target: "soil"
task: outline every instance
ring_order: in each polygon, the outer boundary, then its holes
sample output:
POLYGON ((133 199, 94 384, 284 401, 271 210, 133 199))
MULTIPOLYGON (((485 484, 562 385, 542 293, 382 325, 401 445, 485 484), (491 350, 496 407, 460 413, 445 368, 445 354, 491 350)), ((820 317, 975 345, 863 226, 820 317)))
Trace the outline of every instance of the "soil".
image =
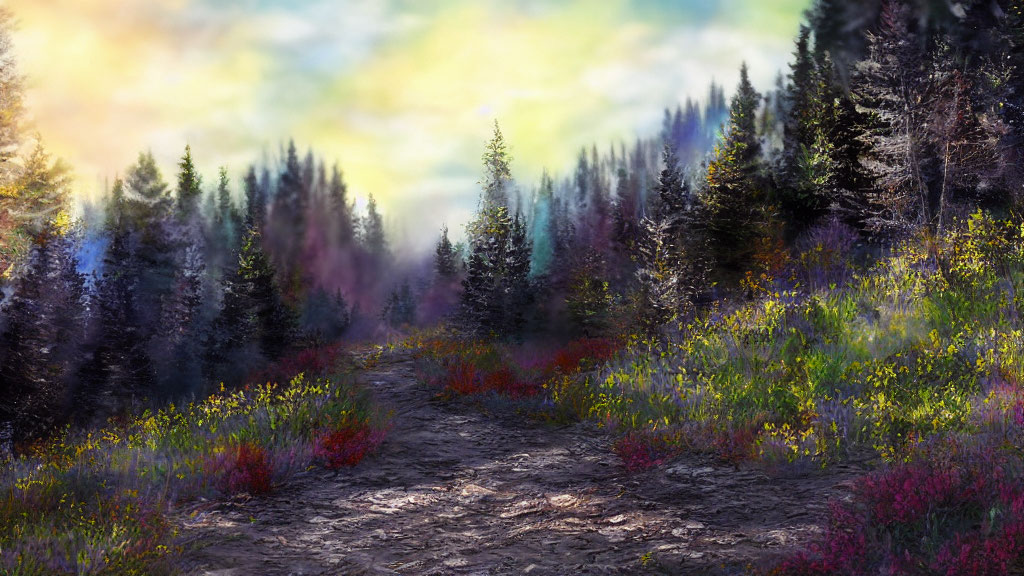
POLYGON ((187 542, 186 573, 205 576, 312 575, 415 575, 740 574, 752 567, 762 567, 817 538, 823 530, 829 500, 847 496, 852 479, 865 472, 861 465, 849 464, 818 471, 769 475, 755 465, 737 468, 700 455, 686 455, 652 471, 628 474, 610 448, 612 437, 590 423, 558 427, 480 410, 469 402, 439 400, 437 390, 417 380, 411 356, 395 352, 357 377, 393 415, 390 434, 378 453, 336 476, 320 468, 300 475, 271 496, 225 503, 182 520, 182 532, 187 542))

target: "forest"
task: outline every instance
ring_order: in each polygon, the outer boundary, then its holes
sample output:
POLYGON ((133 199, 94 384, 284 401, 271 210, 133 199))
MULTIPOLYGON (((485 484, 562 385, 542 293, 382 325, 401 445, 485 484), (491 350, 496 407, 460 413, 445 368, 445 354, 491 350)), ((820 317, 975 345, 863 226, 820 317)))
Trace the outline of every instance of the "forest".
MULTIPOLYGON (((492 118, 481 141, 477 209, 464 231, 424 219, 437 244, 416 256, 401 253, 374 195, 360 206, 350 192, 343 166, 290 139, 259 161, 204 176, 185 141, 172 173, 145 150, 93 201, 75 204, 72 167, 52 154, 26 121, 26 84, 15 57, 10 10, 0 18, 0 533, 0 574, 174 574, 233 567, 195 546, 217 531, 194 519, 220 513, 260 519, 260 502, 321 484, 361 486, 354 475, 389 471, 403 437, 419 433, 403 421, 408 397, 438 413, 511 422, 512 435, 600 438, 594 457, 613 456, 609 477, 636 495, 686 466, 728 476, 761 474, 771 486, 842 486, 818 492, 807 530, 784 517, 770 527, 787 538, 757 546, 694 535, 704 528, 720 536, 753 527, 716 528, 714 515, 664 525, 664 534, 692 533, 686 549, 633 533, 583 560, 527 554, 442 565, 427 546, 391 567, 400 574, 517 573, 534 564, 544 573, 1024 575, 1024 1, 815 0, 804 14, 788 63, 770 91, 755 90, 745 63, 736 86, 709 85, 702 97, 665 108, 661 131, 629 142, 599 142, 579 150, 573 166, 551 166, 536 183, 512 178, 517 146, 492 118)), ((334 565, 295 573, 369 573, 355 546, 334 565)), ((698 492, 682 488, 644 506, 677 506, 698 492)), ((286 559, 250 573, 288 573, 286 559)))

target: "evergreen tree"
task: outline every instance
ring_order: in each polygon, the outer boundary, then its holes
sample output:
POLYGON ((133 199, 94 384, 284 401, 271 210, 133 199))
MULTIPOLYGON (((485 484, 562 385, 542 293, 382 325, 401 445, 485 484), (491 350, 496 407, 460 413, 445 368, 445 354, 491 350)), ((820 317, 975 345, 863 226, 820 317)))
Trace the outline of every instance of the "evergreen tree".
POLYGON ((304 296, 310 281, 301 265, 303 252, 307 235, 308 213, 310 202, 310 182, 312 178, 312 166, 304 166, 298 158, 294 141, 290 141, 288 145, 284 169, 280 175, 270 219, 267 223, 266 235, 274 249, 272 253, 275 265, 280 275, 283 295, 287 301, 294 304, 304 296))
POLYGON ((68 413, 69 388, 73 384, 71 376, 77 367, 79 347, 84 333, 84 279, 77 271, 72 240, 51 227, 39 235, 34 242, 26 273, 18 282, 8 309, 6 326, 0 334, 0 421, 13 424, 16 441, 39 437, 61 421, 68 413))
POLYGON ((178 164, 179 168, 177 187, 177 204, 179 212, 187 217, 195 214, 198 209, 198 204, 202 194, 201 177, 196 170, 192 158, 190 146, 186 145, 184 154, 178 164))
POLYGON ((883 7, 879 32, 868 34, 869 56, 858 64, 854 81, 854 90, 858 106, 871 123, 866 138, 871 153, 865 160, 865 165, 875 179, 877 189, 870 217, 871 228, 882 232, 905 233, 920 226, 942 232, 949 207, 957 202, 977 202, 978 185, 993 164, 995 135, 984 130, 971 99, 973 88, 964 73, 947 36, 932 35, 931 51, 910 26, 915 22, 909 6, 901 0, 887 0, 883 7))
POLYGON ((355 223, 352 204, 348 201, 347 188, 339 168, 336 164, 332 169, 330 182, 328 186, 328 192, 330 216, 336 230, 335 239, 339 246, 349 246, 355 237, 355 223))
POLYGON ((475 218, 467 227, 470 250, 462 300, 462 322, 469 330, 514 337, 522 328, 524 321, 523 308, 531 294, 529 279, 531 250, 525 223, 517 213, 514 219, 500 199, 506 198, 510 175, 508 154, 497 123, 494 135, 484 156, 485 173, 480 210, 475 218))
POLYGON ((250 167, 243 181, 244 190, 246 199, 246 210, 243 223, 246 228, 251 228, 259 231, 263 229, 265 221, 266 209, 266 193, 264 188, 257 178, 255 168, 250 167))
POLYGON ((652 333, 678 315, 683 307, 681 286, 683 282, 677 263, 677 248, 672 245, 672 236, 668 222, 663 220, 657 221, 646 218, 641 221, 642 231, 637 248, 637 269, 636 273, 638 306, 638 320, 646 332, 652 333))
POLYGON ((167 185, 164 181, 151 151, 146 151, 139 154, 136 164, 129 168, 124 182, 126 197, 129 201, 129 216, 134 219, 137 226, 144 227, 166 212, 170 205, 167 185))
POLYGON ((384 228, 383 219, 377 208, 377 204, 375 199, 371 193, 368 199, 366 214, 362 223, 362 236, 364 245, 367 251, 374 257, 377 266, 383 265, 387 260, 389 252, 384 228))
POLYGON ((784 124, 783 152, 779 179, 780 187, 779 194, 781 207, 786 213, 787 220, 793 225, 811 225, 823 209, 817 193, 818 188, 812 178, 806 178, 807 172, 805 159, 815 143, 816 106, 820 104, 818 91, 817 72, 809 46, 810 28, 801 25, 791 65, 786 97, 787 113, 784 124))
MULTIPOLYGON (((0 180, 0 285, 5 276, 12 277, 17 276, 16 269, 18 264, 30 251, 33 240, 58 220, 66 220, 71 178, 69 168, 61 160, 53 160, 41 141, 37 141, 34 147, 17 169, 6 174, 14 180, 4 183, 0 180)), ((0 89, 3 88, 2 72, 0 72, 0 89)), ((0 132, 3 131, 4 120, 0 120, 0 132)), ((0 28, 3 16, 0 11, 0 28)))
POLYGON ((22 142, 25 116, 24 95, 24 79, 17 69, 12 34, 15 23, 15 18, 7 7, 0 9, 0 183, 7 185, 18 177, 18 163, 14 162, 22 142))
POLYGON ((753 257, 753 243, 767 234, 767 219, 771 209, 766 184, 761 176, 760 145, 757 137, 755 120, 760 97, 751 84, 745 63, 741 69, 740 84, 732 102, 728 129, 723 141, 715 150, 714 157, 707 169, 706 185, 700 198, 700 221, 708 236, 715 261, 727 272, 742 272, 753 257))
POLYGON ((542 172, 541 182, 533 203, 533 213, 530 220, 532 243, 533 247, 531 269, 533 276, 537 277, 544 276, 549 272, 554 260, 557 237, 557 232, 554 228, 555 208, 554 183, 547 171, 542 172))
POLYGON ((448 237, 448 230, 447 226, 442 226, 442 234, 436 246, 435 251, 434 267, 439 279, 443 281, 449 281, 456 277, 459 271, 458 260, 457 262, 458 254, 448 237))
POLYGON ((226 167, 220 166, 218 173, 218 181, 216 203, 216 214, 215 218, 216 222, 226 226, 232 222, 233 218, 233 207, 231 199, 230 186, 230 180, 226 167))
MULTIPOLYGON (((93 303, 96 343, 79 373, 79 385, 75 395, 75 404, 81 407, 77 419, 84 424, 95 414, 103 415, 123 406, 131 399, 149 394, 156 379, 148 348, 148 337, 145 332, 138 311, 137 289, 140 263, 129 249, 129 230, 124 210, 125 204, 113 204, 114 214, 108 220, 112 222, 110 243, 105 254, 103 275, 97 282, 96 293, 93 303)), ((115 192, 122 186, 119 179, 114 186, 115 192)))
POLYGON ((607 325, 609 312, 612 302, 612 297, 606 277, 606 265, 600 253, 595 250, 589 250, 578 261, 572 270, 566 302, 570 321, 579 332, 589 337, 599 334, 607 325))
POLYGON ((253 362, 258 358, 273 360, 281 356, 290 344, 296 330, 295 319, 283 303, 274 278, 274 270, 261 245, 261 235, 255 230, 250 228, 243 237, 236 267, 224 281, 224 299, 219 315, 214 321, 211 336, 212 340, 207 347, 207 367, 209 371, 218 372, 217 367, 241 361, 253 362))
POLYGON ((398 288, 391 291, 385 303, 382 313, 382 318, 391 328, 397 328, 414 324, 416 319, 416 303, 409 285, 408 281, 404 281, 398 288))
POLYGON ((317 286, 304 302, 299 324, 306 337, 316 345, 333 342, 339 339, 350 326, 352 310, 340 290, 332 295, 322 288, 317 286))
POLYGON ((203 318, 205 263, 202 247, 196 243, 186 243, 179 248, 179 263, 176 268, 173 289, 164 302, 161 321, 162 331, 154 338, 160 351, 151 355, 154 359, 163 393, 167 397, 179 396, 184 392, 198 392, 202 379, 202 372, 200 343, 204 340, 206 326, 203 318))
POLYGON ((483 158, 485 170, 485 179, 482 183, 483 188, 482 205, 484 209, 490 206, 509 206, 509 188, 512 178, 510 164, 512 159, 509 153, 499 126, 495 120, 492 139, 487 144, 483 158))
POLYGON ((663 148, 663 162, 664 166, 655 189, 658 195, 659 202, 658 209, 658 217, 668 223, 672 234, 678 234, 682 229, 684 218, 689 208, 690 195, 675 153, 669 146, 663 148))

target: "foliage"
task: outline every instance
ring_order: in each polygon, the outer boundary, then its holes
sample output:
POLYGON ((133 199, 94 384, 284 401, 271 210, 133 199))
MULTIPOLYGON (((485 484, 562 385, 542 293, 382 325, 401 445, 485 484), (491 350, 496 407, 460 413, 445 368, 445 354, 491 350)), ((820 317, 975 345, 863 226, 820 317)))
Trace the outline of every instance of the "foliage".
POLYGON ((355 464, 379 446, 385 429, 359 392, 345 380, 309 379, 300 374, 284 385, 267 384, 231 392, 222 392, 180 408, 175 405, 109 423, 105 429, 89 431, 70 430, 0 468, 0 572, 22 574, 161 574, 174 572, 174 558, 182 551, 170 516, 198 498, 225 497, 244 492, 255 495, 270 492, 295 473, 318 461, 328 468, 355 464))

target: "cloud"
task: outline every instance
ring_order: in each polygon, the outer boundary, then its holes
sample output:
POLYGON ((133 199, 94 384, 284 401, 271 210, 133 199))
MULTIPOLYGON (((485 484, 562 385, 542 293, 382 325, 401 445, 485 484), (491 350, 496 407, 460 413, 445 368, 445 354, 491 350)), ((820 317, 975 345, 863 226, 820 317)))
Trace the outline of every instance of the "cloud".
POLYGON ((122 172, 142 148, 151 148, 169 171, 187 141, 211 181, 217 165, 228 164, 234 174, 288 137, 339 160, 356 195, 375 194, 394 220, 408 223, 410 239, 424 243, 435 234, 436 219, 417 218, 427 207, 457 230, 476 204, 479 159, 494 118, 499 119, 513 150, 515 171, 525 189, 532 187, 544 166, 557 171, 568 166, 581 146, 650 134, 660 123, 661 109, 688 96, 702 97, 712 77, 732 88, 740 60, 748 60, 756 84, 765 89, 786 61, 805 0, 721 0, 607 0, 599 3, 581 0, 454 0, 446 3, 415 0, 315 0, 299 3, 282 0, 9 0, 9 5, 21 24, 15 39, 31 88, 29 102, 39 130, 56 153, 73 162, 85 191, 100 177, 122 172))

